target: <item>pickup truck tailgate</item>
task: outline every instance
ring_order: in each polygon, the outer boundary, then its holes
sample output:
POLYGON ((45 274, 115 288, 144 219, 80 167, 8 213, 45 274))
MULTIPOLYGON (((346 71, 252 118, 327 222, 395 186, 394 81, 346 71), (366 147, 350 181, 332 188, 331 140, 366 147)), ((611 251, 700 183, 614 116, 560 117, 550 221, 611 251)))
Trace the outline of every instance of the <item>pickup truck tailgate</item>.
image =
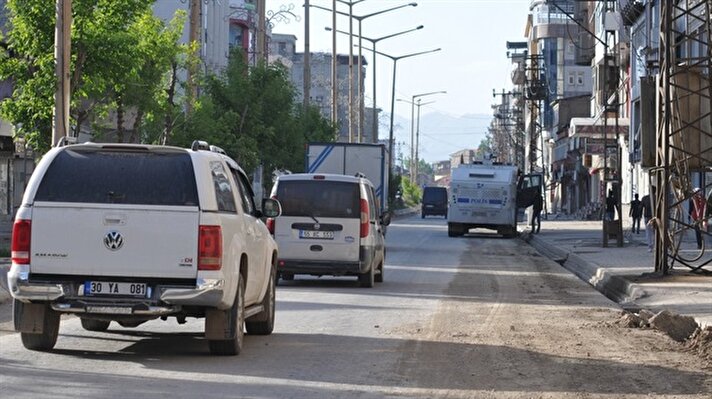
POLYGON ((166 206, 83 204, 73 204, 50 202, 35 202, 33 207, 30 270, 32 274, 54 274, 90 276, 116 276, 160 278, 196 278, 199 222, 199 210, 197 206, 166 206))

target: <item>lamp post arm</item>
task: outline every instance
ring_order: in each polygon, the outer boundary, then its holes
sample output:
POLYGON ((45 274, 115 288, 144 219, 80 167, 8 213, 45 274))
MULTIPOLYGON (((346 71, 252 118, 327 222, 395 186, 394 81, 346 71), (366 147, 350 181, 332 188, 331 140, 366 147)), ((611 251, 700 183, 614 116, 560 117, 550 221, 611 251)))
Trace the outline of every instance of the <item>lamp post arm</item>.
POLYGON ((360 16, 354 16, 352 17, 358 20, 361 20, 374 16, 392 11, 411 6, 412 7, 417 6, 417 3, 407 3, 409 4, 405 4, 398 6, 393 7, 375 12, 368 14, 360 16))
POLYGON ((555 2, 550 2, 546 1, 545 4, 549 5, 553 5, 556 9, 563 13, 566 17, 572 21, 582 29, 592 36, 595 39, 602 44, 607 47, 607 44, 594 33, 592 32, 575 18, 575 17, 568 12, 562 8, 555 2))

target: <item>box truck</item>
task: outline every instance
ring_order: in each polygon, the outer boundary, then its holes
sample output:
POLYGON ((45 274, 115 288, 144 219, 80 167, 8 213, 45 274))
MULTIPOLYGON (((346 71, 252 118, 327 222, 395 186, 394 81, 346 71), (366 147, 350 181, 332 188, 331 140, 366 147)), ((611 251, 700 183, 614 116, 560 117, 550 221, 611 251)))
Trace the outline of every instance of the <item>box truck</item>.
POLYGON ((383 144, 371 144, 335 142, 331 143, 307 143, 305 173, 321 173, 340 174, 354 176, 360 173, 373 184, 381 210, 388 210, 389 176, 388 152, 383 144))
POLYGON ((498 234, 508 237, 516 237, 517 209, 531 206, 536 195, 541 195, 542 176, 538 174, 521 175, 516 166, 503 164, 478 162, 473 164, 464 164, 459 166, 451 171, 450 194, 448 210, 448 236, 453 237, 461 236, 473 228, 482 228, 496 230, 498 234))

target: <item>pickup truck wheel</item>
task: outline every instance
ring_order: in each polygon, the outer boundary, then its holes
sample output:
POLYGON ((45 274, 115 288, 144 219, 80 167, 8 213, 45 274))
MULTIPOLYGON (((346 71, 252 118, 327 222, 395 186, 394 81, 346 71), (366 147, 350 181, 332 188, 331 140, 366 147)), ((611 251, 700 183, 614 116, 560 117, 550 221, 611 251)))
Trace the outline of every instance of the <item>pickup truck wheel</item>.
POLYGON ((375 267, 371 266, 367 272, 360 274, 359 273, 358 279, 360 287, 365 288, 371 288, 374 286, 375 280, 375 267))
POLYGON ((212 355, 229 356, 239 355, 241 351, 244 337, 245 313, 244 298, 245 282, 241 275, 238 282, 238 289, 235 300, 231 308, 227 310, 228 314, 228 320, 234 324, 234 338, 226 340, 209 340, 209 348, 212 355))
POLYGON ((110 321, 98 320, 93 319, 81 318, 81 324, 84 329, 88 331, 101 332, 106 331, 110 325, 110 321))
POLYGON ((272 267, 268 287, 262 302, 263 311, 247 319, 245 323, 247 333, 253 335, 268 335, 272 333, 274 327, 275 309, 275 272, 274 267, 272 267))
MULTIPOLYGON (((22 332, 21 335, 21 340, 25 349, 40 351, 50 351, 55 345, 57 340, 61 314, 51 309, 47 303, 44 313, 44 317, 42 321, 43 325, 42 333, 35 334, 22 332)), ((14 300, 14 315, 18 315, 22 314, 22 309, 23 303, 17 300, 14 300)))

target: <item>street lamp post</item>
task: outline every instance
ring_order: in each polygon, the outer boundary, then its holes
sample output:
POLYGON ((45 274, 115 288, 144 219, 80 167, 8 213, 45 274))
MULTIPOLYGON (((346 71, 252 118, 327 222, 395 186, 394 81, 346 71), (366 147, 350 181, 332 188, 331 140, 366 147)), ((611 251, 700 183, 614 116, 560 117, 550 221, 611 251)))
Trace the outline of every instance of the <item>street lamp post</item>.
POLYGON ((440 94, 447 94, 447 91, 433 91, 435 92, 430 92, 413 95, 411 101, 398 99, 401 101, 411 104, 411 155, 410 160, 411 182, 414 182, 417 176, 418 162, 418 138, 419 130, 420 108, 421 105, 425 105, 432 103, 430 102, 423 104, 420 103, 420 98, 431 95, 440 94), (418 117, 417 121, 418 127, 418 134, 416 134, 415 127, 415 106, 418 106, 418 117), (417 98, 419 103, 414 102, 417 98))
MULTIPOLYGON (((363 135, 363 125, 364 113, 363 98, 361 94, 361 88, 363 79, 362 66, 362 39, 370 40, 362 35, 362 21, 371 17, 400 9, 406 7, 414 7, 418 4, 414 2, 393 7, 364 15, 352 15, 352 6, 364 0, 353 2, 349 2, 342 0, 334 0, 349 5, 349 13, 335 11, 335 6, 331 11, 327 8, 315 5, 310 5, 312 7, 332 12, 349 17, 350 22, 353 18, 358 21, 358 34, 354 35, 352 29, 348 32, 339 31, 339 33, 348 34, 350 38, 349 65, 349 128, 350 136, 349 141, 352 141, 351 129, 353 116, 353 93, 352 86, 353 76, 351 72, 353 68, 353 58, 352 51, 353 45, 352 39, 355 35, 359 40, 357 47, 359 48, 358 61, 357 81, 359 96, 359 102, 358 113, 359 115, 357 131, 357 141, 361 143, 363 135)), ((411 30, 380 38, 379 40, 399 35, 411 31, 411 30)), ((375 42, 371 40, 375 51, 375 42)), ((376 115, 374 100, 374 118, 376 115)), ((373 124, 377 129, 377 121, 373 124)), ((374 94, 375 92, 375 78, 374 80, 374 94)), ((374 129, 374 136, 378 133, 374 129)), ((422 25, 416 29, 422 29, 422 25)), ((375 53, 373 58, 375 59, 375 53)))
POLYGON ((394 123, 395 90, 397 71, 397 62, 400 60, 430 53, 441 51, 440 47, 435 49, 407 54, 399 56, 394 56, 377 51, 374 50, 375 53, 391 59, 393 63, 392 94, 391 99, 391 108, 389 132, 389 141, 388 145, 389 155, 389 172, 393 173, 393 139, 394 131, 393 132, 394 123))
MULTIPOLYGON (((373 75, 372 84, 373 88, 372 101, 372 108, 373 118, 372 122, 373 142, 377 142, 378 138, 378 115, 376 98, 377 98, 376 92, 377 86, 376 74, 377 70, 376 65, 376 46, 378 42, 418 30, 423 29, 424 25, 419 25, 418 27, 388 35, 376 38, 371 38, 364 36, 358 35, 359 39, 368 40, 372 45, 372 59, 373 75)), ((348 34, 348 32, 337 30, 336 32, 344 34, 348 34)), ((333 30, 329 27, 324 28, 328 31, 333 30)))

